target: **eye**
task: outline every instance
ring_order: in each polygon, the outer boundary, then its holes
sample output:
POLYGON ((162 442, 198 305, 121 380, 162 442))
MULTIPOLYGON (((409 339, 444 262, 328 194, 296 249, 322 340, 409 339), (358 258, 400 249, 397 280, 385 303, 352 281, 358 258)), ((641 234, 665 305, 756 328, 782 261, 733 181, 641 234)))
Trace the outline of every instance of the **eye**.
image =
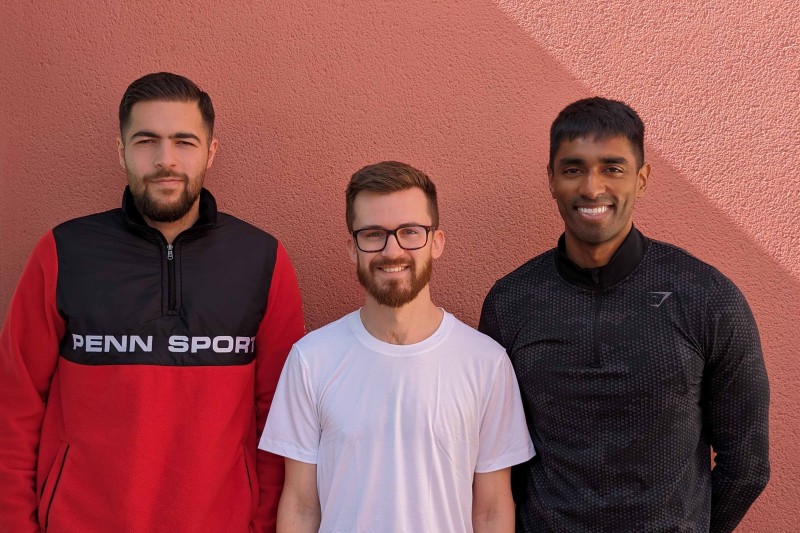
POLYGON ((562 174, 567 175, 576 175, 582 171, 579 168, 575 167, 568 167, 561 170, 562 174))
POLYGON ((401 235, 408 236, 412 236, 419 235, 423 230, 423 228, 417 227, 406 227, 398 230, 401 235))
POLYGON ((625 170, 620 167, 612 166, 614 167, 608 167, 606 168, 606 172, 617 173, 623 173, 624 171, 625 170))
POLYGON ((144 138, 139 140, 134 144, 144 145, 147 144, 154 144, 155 142, 155 140, 154 139, 144 138))
POLYGON ((184 146, 195 146, 195 143, 190 141, 184 140, 180 140, 176 142, 176 144, 184 146))
POLYGON ((362 238, 373 239, 383 239, 386 232, 382 230, 370 230, 359 233, 362 238))

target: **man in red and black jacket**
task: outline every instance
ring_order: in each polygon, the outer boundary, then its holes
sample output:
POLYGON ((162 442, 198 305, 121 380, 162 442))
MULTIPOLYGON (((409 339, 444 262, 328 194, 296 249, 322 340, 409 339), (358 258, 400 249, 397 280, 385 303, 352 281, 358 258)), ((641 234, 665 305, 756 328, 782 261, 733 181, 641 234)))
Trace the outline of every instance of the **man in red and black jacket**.
POLYGON ((216 209, 215 199, 203 186, 205 171, 211 167, 218 144, 213 135, 214 112, 209 96, 183 76, 159 72, 132 82, 120 102, 119 161, 129 177, 121 208, 65 222, 46 234, 36 246, 13 297, 0 339, 0 531, 272 531, 283 478, 282 460, 256 448, 289 347, 304 334, 301 301, 295 274, 283 246, 273 236, 216 209))

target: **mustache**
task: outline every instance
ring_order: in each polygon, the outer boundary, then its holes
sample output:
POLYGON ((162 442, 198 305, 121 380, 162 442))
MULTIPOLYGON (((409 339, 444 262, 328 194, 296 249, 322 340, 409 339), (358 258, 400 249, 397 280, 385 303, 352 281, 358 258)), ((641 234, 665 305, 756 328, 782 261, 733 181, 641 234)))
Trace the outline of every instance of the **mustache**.
POLYGON ((151 180, 167 178, 176 177, 188 182, 188 175, 184 173, 180 173, 172 171, 171 170, 162 168, 153 173, 144 176, 143 178, 146 182, 146 180, 151 180))
POLYGON ((371 264, 371 268, 376 269, 378 268, 412 266, 414 263, 405 259, 394 259, 392 260, 384 260, 373 262, 371 264))

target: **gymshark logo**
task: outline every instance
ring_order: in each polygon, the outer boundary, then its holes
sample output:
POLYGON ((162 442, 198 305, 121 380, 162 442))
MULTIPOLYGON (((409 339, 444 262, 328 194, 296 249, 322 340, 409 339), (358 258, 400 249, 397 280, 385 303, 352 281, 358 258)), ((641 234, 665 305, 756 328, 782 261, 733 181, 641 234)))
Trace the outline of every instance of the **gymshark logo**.
POLYGON ((661 306, 664 301, 673 293, 671 292, 649 292, 650 297, 651 301, 650 301, 649 305, 657 308, 661 306))

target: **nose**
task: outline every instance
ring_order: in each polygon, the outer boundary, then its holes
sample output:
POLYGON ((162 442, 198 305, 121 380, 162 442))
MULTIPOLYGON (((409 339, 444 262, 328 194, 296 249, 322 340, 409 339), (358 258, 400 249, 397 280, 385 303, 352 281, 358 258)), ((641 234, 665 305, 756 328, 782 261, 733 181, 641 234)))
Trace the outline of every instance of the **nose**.
POLYGON ((156 154, 156 160, 155 162, 156 166, 164 168, 171 168, 175 166, 177 161, 175 155, 174 148, 170 142, 164 142, 160 144, 159 149, 156 154))
POLYGON ((397 257, 405 253, 404 249, 400 247, 396 234, 392 234, 387 237, 386 245, 382 251, 382 255, 389 257, 397 257))
POLYGON ((603 177, 599 171, 591 168, 585 175, 580 184, 579 193, 582 197, 593 199, 603 194, 605 187, 603 177))

